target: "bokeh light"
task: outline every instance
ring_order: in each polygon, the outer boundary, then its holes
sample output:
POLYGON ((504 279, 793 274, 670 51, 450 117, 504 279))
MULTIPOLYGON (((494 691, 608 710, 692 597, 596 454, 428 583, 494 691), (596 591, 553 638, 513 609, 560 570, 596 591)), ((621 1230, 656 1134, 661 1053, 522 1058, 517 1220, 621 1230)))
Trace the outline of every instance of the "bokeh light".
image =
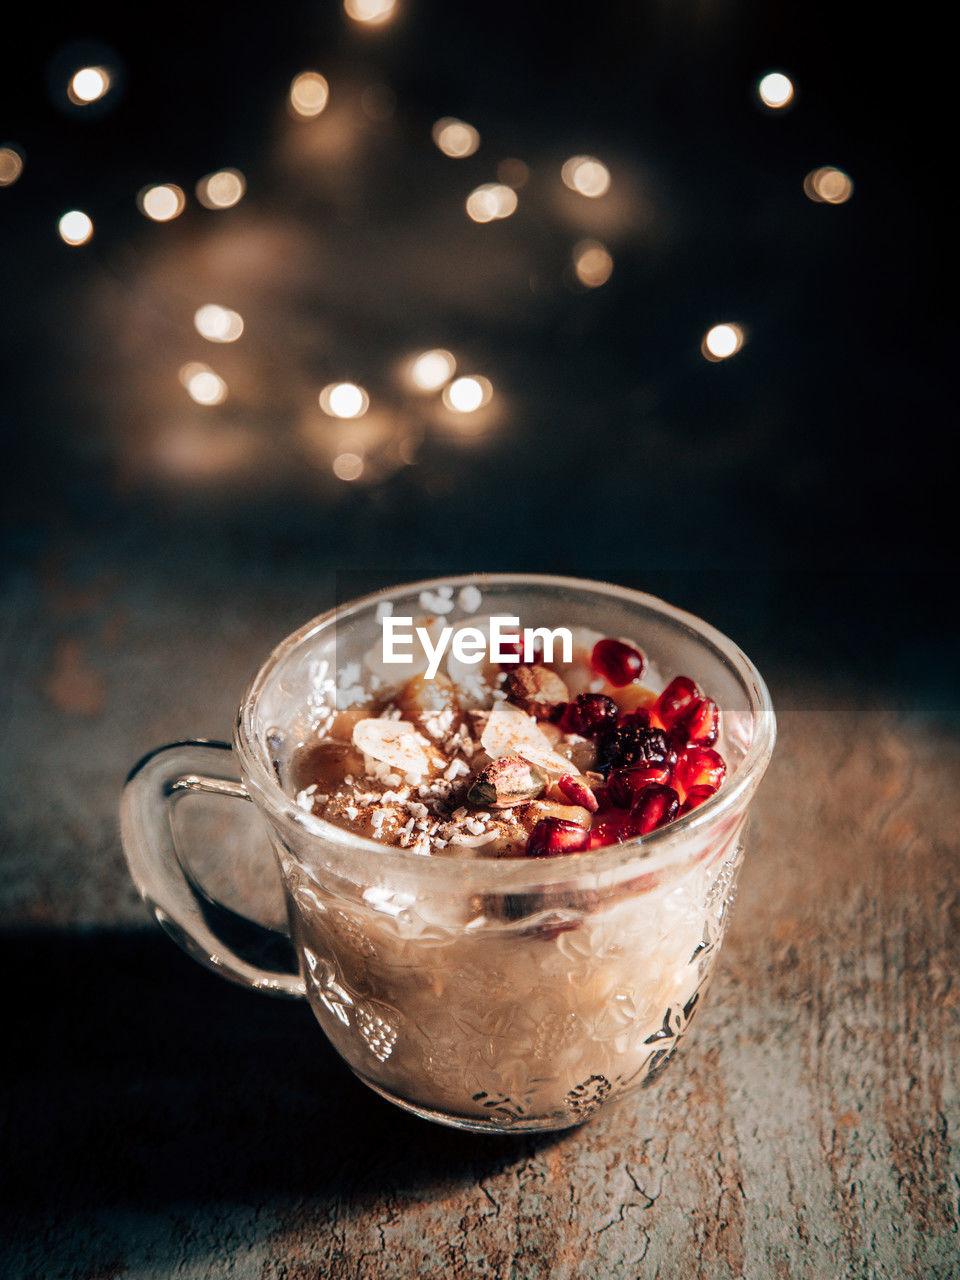
POLYGON ((518 202, 517 194, 511 187, 498 183, 482 184, 472 191, 466 200, 466 211, 472 220, 479 223, 484 223, 509 217, 515 212, 518 202))
POLYGON ((146 187, 138 194, 137 203, 142 213, 152 220, 159 222, 171 221, 182 213, 186 203, 186 197, 181 188, 174 184, 163 184, 146 187))
POLYGON ((815 202, 834 204, 841 204, 849 200, 853 192, 853 182, 847 173, 832 166, 823 166, 807 174, 804 180, 803 189, 808 198, 815 202))
POLYGON ((105 68, 89 66, 77 70, 70 80, 67 92, 68 99, 75 105, 85 105, 96 101, 104 96, 110 89, 111 81, 109 73, 105 68))
POLYGON ((448 382, 456 371, 456 361, 452 354, 444 349, 433 349, 422 353, 414 359, 410 367, 410 378, 415 388, 421 391, 428 392, 438 390, 448 382))
POLYGON ((232 207, 241 200, 246 190, 246 182, 243 174, 236 169, 228 168, 204 176, 196 185, 196 194, 199 201, 204 207, 214 210, 220 210, 232 207))
POLYGON ((517 190, 523 187, 529 179, 529 168, 526 163, 517 158, 509 157, 501 161, 497 167, 497 176, 500 182, 517 190))
POLYGON ((363 388, 353 383, 346 382, 330 384, 320 392, 319 401, 321 409, 330 416, 343 419, 353 419, 361 417, 369 408, 369 396, 363 388))
POLYGON ((562 180, 569 189, 589 198, 597 198, 604 195, 609 190, 611 183, 611 174, 602 162, 593 156, 573 156, 563 164, 561 171, 562 180))
POLYGON ((344 9, 347 15, 356 22, 368 25, 378 25, 386 22, 393 16, 396 6, 395 0, 344 0, 344 9))
POLYGON ((726 359, 737 353, 742 347, 744 340, 744 334, 741 326, 731 323, 723 323, 711 327, 704 336, 701 346, 702 353, 709 361, 718 362, 726 359))
POLYGON ((179 379, 189 395, 197 404, 208 406, 221 404, 227 397, 228 391, 226 382, 208 366, 200 362, 190 362, 182 367, 179 372, 179 379))
POLYGON ((296 115, 305 118, 315 117, 322 113, 329 101, 329 86, 325 77, 314 71, 305 71, 296 76, 291 84, 289 96, 290 106, 296 115))
POLYGON ((600 287, 608 281, 613 271, 613 259, 607 248, 601 243, 595 240, 584 240, 575 245, 573 252, 573 265, 577 279, 587 288, 600 287))
POLYGON ((0 187, 9 186, 16 182, 23 172, 24 160, 20 150, 9 145, 0 147, 0 187))
POLYGON ((364 469, 364 461, 361 455, 350 451, 337 454, 332 463, 332 470, 339 479, 349 482, 359 479, 364 469))
POLYGON ((84 244, 90 240, 93 234, 93 223, 90 217, 85 212, 78 210, 67 211, 59 220, 58 228, 61 239, 68 245, 77 246, 84 244))
POLYGON ((219 343, 230 343, 235 341, 243 334, 244 322, 239 313, 228 308, 215 304, 205 304, 196 311, 194 318, 194 324, 198 333, 209 341, 219 343))
POLYGON ((443 403, 450 410, 465 414, 474 412, 489 402, 493 394, 493 387, 488 379, 480 375, 458 377, 443 390, 443 403))
POLYGON ((431 130, 433 141, 442 153, 451 158, 463 158, 475 154, 480 144, 480 135, 474 127, 459 119, 446 117, 436 121, 431 130))
POLYGON ((771 72, 764 75, 757 84, 757 93, 764 105, 772 109, 779 109, 788 105, 793 99, 795 90, 792 82, 786 75, 780 72, 771 72))

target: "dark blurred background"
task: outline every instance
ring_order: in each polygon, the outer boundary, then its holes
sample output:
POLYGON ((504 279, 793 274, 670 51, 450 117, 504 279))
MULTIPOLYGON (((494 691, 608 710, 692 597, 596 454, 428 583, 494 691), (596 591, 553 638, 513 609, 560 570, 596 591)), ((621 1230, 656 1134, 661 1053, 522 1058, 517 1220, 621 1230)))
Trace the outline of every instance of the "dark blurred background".
MULTIPOLYGON (((832 699, 914 717, 922 740, 955 755, 957 712, 953 315, 945 178, 951 167, 949 44, 927 15, 756 0, 559 5, 398 0, 383 23, 361 21, 390 0, 332 3, 23 5, 4 18, 0 91, 0 409, 3 419, 0 663, 0 937, 13 1005, 0 1123, 9 1160, 10 1231, 33 1262, 11 1275, 112 1274, 117 1258, 175 1249, 197 1222, 191 1202, 340 1193, 345 1177, 360 1196, 402 1167, 415 1187, 463 1167, 462 1147, 382 1108, 339 1070, 304 1009, 261 1008, 197 968, 148 925, 122 861, 115 808, 126 769, 149 748, 178 737, 226 737, 245 679, 281 636, 331 604, 340 584, 489 569, 571 573, 646 588, 707 618, 740 642, 768 676, 784 728, 768 810, 817 814, 822 796, 790 793, 842 775, 850 738, 832 734, 832 699), (414 358, 440 348, 471 382, 424 390, 410 382, 414 358), (823 772, 790 760, 797 742, 812 750, 798 710, 822 717, 823 772), (299 1150, 304 1126, 325 1133, 347 1114, 360 1121, 327 1150, 299 1150), (156 1246, 141 1217, 180 1195, 186 1206, 156 1246), (793 82, 787 106, 764 106, 757 87, 773 71, 793 82), (71 103, 73 76, 99 67, 106 93, 71 103), (93 221, 88 242, 66 244, 57 226, 73 210, 93 221), (702 344, 715 325, 739 350, 708 360, 702 344)), ((911 787, 912 747, 896 757, 911 787)))
MULTIPOLYGON (((709 616, 764 659, 859 671, 890 684, 921 685, 952 643, 941 587, 953 571, 954 492, 944 242, 937 224, 946 94, 934 37, 823 6, 732 4, 456 5, 400 0, 384 22, 360 22, 335 4, 169 5, 146 22, 138 8, 94 2, 21 14, 22 39, 7 48, 0 141, 23 154, 23 173, 0 192, 3 243, 6 572, 55 553, 175 578, 200 562, 222 583, 266 575, 302 584, 302 617, 324 605, 311 584, 317 574, 364 568, 382 580, 502 567, 570 572, 649 587, 709 616), (450 351, 461 375, 482 374, 490 403, 464 414, 409 386, 410 359, 432 347, 450 351), (479 224, 465 210, 470 191, 501 176, 517 188, 513 214, 479 224), (317 402, 323 387, 347 380, 364 388, 370 409, 354 421, 327 416, 317 402), (198 334, 193 315, 205 303, 231 308, 243 318, 239 340, 214 344, 198 334), (223 167, 242 173, 246 192, 228 208, 204 208, 195 184, 223 167), (563 184, 563 162, 583 154, 603 162, 610 189, 593 197, 563 184), (445 116, 467 121, 480 135, 473 155, 449 158, 430 135, 445 116), (143 216, 137 193, 172 182, 185 194, 183 212, 163 224, 143 216), (325 76, 330 98, 317 116, 296 114, 290 84, 304 70, 325 76), (83 65, 107 70, 110 89, 93 103, 69 102, 70 77, 83 65), (720 322, 738 326, 744 345, 728 360, 704 359, 703 336, 720 322), (787 74, 795 95, 782 109, 763 105, 757 83, 771 70, 787 74), (93 219, 92 239, 71 248, 58 235, 58 218, 76 208, 93 219), (215 405, 190 398, 190 364, 217 376, 198 387, 215 405)), ((360 17, 389 2, 356 0, 360 17)))

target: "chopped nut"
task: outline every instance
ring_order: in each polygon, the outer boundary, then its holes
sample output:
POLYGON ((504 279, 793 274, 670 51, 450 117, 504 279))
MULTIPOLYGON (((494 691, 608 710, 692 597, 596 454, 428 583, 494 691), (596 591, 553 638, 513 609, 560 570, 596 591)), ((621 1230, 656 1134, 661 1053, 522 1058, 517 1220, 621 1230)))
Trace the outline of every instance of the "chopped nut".
POLYGON ((517 707, 504 701, 494 703, 480 742, 486 752, 493 758, 519 755, 549 776, 562 776, 570 772, 570 762, 551 748, 550 744, 535 720, 517 707))
POLYGON ((504 756, 486 765, 477 776, 467 794, 468 800, 475 805, 505 808, 532 800, 543 792, 546 782, 544 775, 520 756, 504 756))
POLYGON ((569 692, 563 680, 553 671, 540 665, 521 665, 507 674, 503 687, 509 701, 527 713, 539 719, 546 718, 557 704, 569 701, 569 692))

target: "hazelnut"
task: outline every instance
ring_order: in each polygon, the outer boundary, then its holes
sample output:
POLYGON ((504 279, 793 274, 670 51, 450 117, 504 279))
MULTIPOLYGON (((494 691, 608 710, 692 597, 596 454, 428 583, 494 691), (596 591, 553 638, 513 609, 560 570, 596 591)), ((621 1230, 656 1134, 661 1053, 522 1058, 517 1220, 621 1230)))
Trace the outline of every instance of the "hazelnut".
POLYGON ((563 680, 554 671, 539 665, 521 665, 507 674, 503 687, 508 700, 530 715, 542 719, 548 717, 556 705, 569 701, 569 692, 563 680))

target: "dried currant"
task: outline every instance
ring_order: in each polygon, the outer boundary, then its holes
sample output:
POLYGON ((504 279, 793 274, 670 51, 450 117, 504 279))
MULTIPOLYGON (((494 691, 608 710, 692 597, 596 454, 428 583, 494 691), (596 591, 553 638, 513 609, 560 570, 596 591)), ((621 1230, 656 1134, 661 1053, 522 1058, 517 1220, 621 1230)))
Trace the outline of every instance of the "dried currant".
POLYGON ((632 765, 672 767, 676 759, 676 753, 664 731, 633 723, 629 720, 605 732, 598 741, 596 769, 605 775, 612 769, 620 769, 632 765))
POLYGON ((584 737, 595 737, 617 723, 619 708, 612 698, 600 693, 581 693, 572 701, 567 704, 559 718, 558 725, 564 732, 577 734, 584 737))

